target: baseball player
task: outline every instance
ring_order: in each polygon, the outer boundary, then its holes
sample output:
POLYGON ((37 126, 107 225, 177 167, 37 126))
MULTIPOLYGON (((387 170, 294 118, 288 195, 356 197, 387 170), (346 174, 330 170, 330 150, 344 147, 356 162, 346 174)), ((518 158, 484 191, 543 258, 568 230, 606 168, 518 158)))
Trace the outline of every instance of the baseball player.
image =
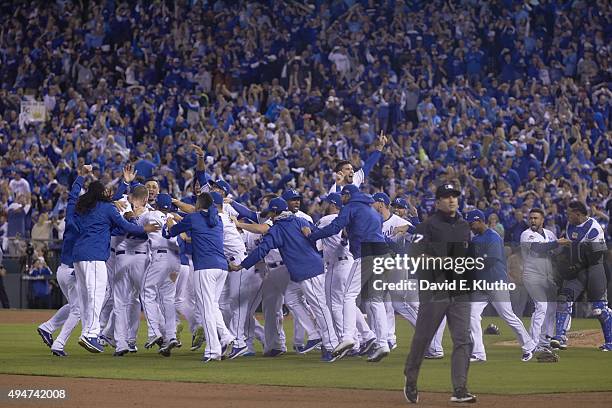
MULTIPOLYGON (((152 326, 156 336, 163 337, 163 343, 158 351, 162 356, 169 357, 172 349, 179 345, 176 336, 175 286, 170 277, 171 272, 178 272, 180 267, 180 261, 178 257, 178 244, 175 239, 168 239, 162 236, 161 232, 156 231, 148 234, 148 242, 151 258, 143 278, 143 291, 144 309, 147 315, 147 319, 156 322, 160 322, 160 327, 152 326), (154 317, 150 315, 160 313, 162 314, 154 317)), ((158 194, 155 202, 156 210, 144 213, 142 223, 162 226, 166 224, 166 220, 172 216, 168 213, 174 208, 172 204, 172 197, 167 194, 158 194)), ((155 340, 148 343, 156 343, 155 340)))
MULTIPOLYGON (((334 355, 340 355, 356 346, 353 334, 356 330, 356 315, 358 311, 356 300, 362 287, 369 279, 362 279, 362 257, 373 255, 369 253, 362 254, 362 244, 372 250, 386 248, 385 239, 382 233, 382 220, 380 216, 371 206, 373 198, 360 192, 358 187, 352 184, 348 184, 342 189, 343 203, 343 208, 335 219, 327 226, 312 233, 309 237, 310 241, 314 243, 319 240, 339 233, 343 228, 347 229, 350 250, 353 255, 354 259, 347 285, 345 305, 348 303, 356 305, 344 311, 342 341, 333 352, 334 355)), ((383 298, 373 297, 366 304, 367 314, 371 316, 376 336, 376 346, 371 352, 368 358, 368 362, 378 362, 389 354, 387 321, 383 298)))
POLYGON ((70 335, 80 320, 79 303, 79 295, 77 291, 72 256, 73 247, 78 236, 79 232, 74 222, 75 206, 86 177, 92 170, 92 165, 87 165, 78 170, 78 175, 73 184, 68 196, 65 219, 66 225, 63 237, 61 256, 61 263, 57 270, 57 279, 61 289, 68 302, 48 321, 40 325, 37 330, 46 345, 50 347, 53 355, 65 358, 68 354, 64 351, 65 345, 70 335), (59 326, 63 326, 57 338, 53 341, 52 334, 59 326), (67 310, 69 314, 64 318, 67 310))
MULTIPOLYGON (((287 266, 283 261, 280 252, 276 249, 271 249, 264 259, 266 264, 262 285, 262 307, 266 323, 264 327, 265 335, 264 356, 271 357, 276 357, 286 353, 285 333, 282 324, 283 319, 282 308, 283 298, 295 320, 302 321, 301 325, 307 331, 308 341, 302 346, 298 343, 294 343, 294 350, 301 355, 321 346, 321 338, 312 319, 312 315, 307 306, 306 301, 301 293, 301 289, 291 284, 287 266), (287 289, 290 284, 293 290, 287 289)), ((241 228, 252 233, 262 235, 266 234, 273 223, 271 219, 265 219, 262 215, 250 210, 232 200, 231 205, 238 212, 240 216, 256 223, 264 222, 260 224, 254 224, 240 223, 241 228)), ((262 197, 261 204, 262 208, 266 208, 271 200, 278 197, 272 193, 262 197)), ((294 338, 294 342, 300 341, 294 338)))
MULTIPOLYGON (((353 256, 348 247, 348 241, 340 233, 322 239, 316 243, 321 247, 326 268, 325 278, 326 298, 331 311, 334 327, 339 338, 343 338, 344 322, 345 313, 350 313, 349 309, 355 309, 355 300, 351 296, 346 297, 347 286, 353 263, 353 256)), ((359 355, 366 355, 374 344, 376 337, 374 333, 368 326, 362 313, 356 312, 356 332, 352 334, 355 344, 348 355, 352 356, 359 355)), ((326 208, 326 215, 320 219, 316 226, 320 229, 328 226, 338 215, 343 206, 341 194, 331 193, 322 200, 329 203, 326 208)))
MULTIPOLYGON (((388 294, 385 303, 389 333, 387 339, 391 350, 397 347, 396 343, 395 328, 395 311, 403 317, 415 328, 419 308, 418 298, 418 291, 412 291, 406 290, 401 296, 396 293, 388 294)), ((381 192, 373 195, 374 203, 373 208, 380 213, 383 221, 382 228, 382 232, 384 236, 396 242, 403 240, 409 240, 414 231, 414 225, 397 214, 392 214, 390 210, 391 201, 387 194, 381 192)), ((425 356, 428 359, 440 359, 444 357, 442 344, 442 340, 446 323, 446 319, 444 318, 431 343, 430 347, 425 356)), ((416 282, 415 276, 407 274, 407 271, 397 270, 394 269, 390 278, 392 282, 399 282, 403 280, 412 280, 416 282)), ((396 199, 397 204, 397 208, 403 208, 403 199, 396 199)))
MULTIPOLYGON (((482 338, 481 315, 487 305, 491 303, 501 318, 512 328, 523 351, 521 361, 526 362, 531 360, 536 344, 526 330, 522 322, 513 312, 508 290, 482 291, 478 290, 470 294, 471 304, 471 332, 473 343, 471 362, 486 362, 486 353, 482 338)), ((471 210, 466 217, 474 236, 472 240, 476 257, 484 258, 485 266, 484 270, 475 270, 475 279, 491 282, 507 282, 506 258, 504 249, 503 240, 496 232, 486 226, 484 212, 478 210, 471 210)))
POLYGON ((612 311, 607 304, 607 280, 603 263, 607 249, 603 227, 593 218, 588 216, 587 208, 582 202, 574 201, 568 205, 568 217, 567 238, 559 239, 559 245, 570 245, 570 265, 574 266, 575 275, 574 279, 564 280, 556 313, 556 334, 551 341, 551 346, 555 348, 567 348, 567 334, 573 304, 583 290, 587 290, 587 300, 590 302, 593 314, 600 321, 605 343, 598 348, 602 351, 612 351, 612 311))
POLYGON ((220 360, 233 349, 233 341, 223 345, 219 339, 218 328, 224 326, 223 318, 219 309, 219 299, 227 276, 228 264, 223 251, 223 225, 212 197, 209 193, 204 193, 198 196, 194 213, 189 213, 176 224, 175 218, 168 217, 164 233, 165 237, 174 237, 184 232, 190 232, 193 246, 194 280, 197 303, 202 320, 200 324, 204 327, 206 338, 206 345, 202 361, 208 363, 220 360))
POLYGON ((533 340, 537 342, 538 352, 548 352, 549 339, 554 333, 554 323, 556 306, 557 288, 554 278, 553 267, 551 261, 551 251, 556 247, 557 238, 553 232, 544 228, 545 212, 539 208, 532 208, 529 214, 529 223, 530 227, 521 234, 521 251, 524 262, 523 283, 534 303, 534 311, 531 319, 530 334, 533 340))
POLYGON ((380 136, 375 143, 374 147, 375 149, 366 160, 363 167, 359 170, 355 172, 351 163, 347 160, 342 160, 337 163, 335 169, 335 182, 330 189, 328 193, 340 193, 345 185, 354 185, 359 188, 363 182, 364 182, 372 169, 380 159, 382 156, 382 151, 387 141, 387 139, 381 130, 380 136))
MULTIPOLYGON (((247 269, 253 266, 260 260, 272 249, 278 249, 292 281, 299 283, 312 309, 321 331, 322 339, 322 361, 329 362, 335 361, 343 355, 332 356, 332 351, 338 346, 338 340, 334 330, 330 312, 325 300, 324 277, 324 267, 322 259, 314 246, 310 244, 303 234, 303 229, 311 230, 314 226, 307 221, 296 216, 288 210, 287 202, 281 198, 276 198, 270 201, 267 211, 271 214, 272 225, 255 251, 251 252, 240 265, 230 263, 230 270, 237 271, 243 268, 247 269)), ((276 306, 275 310, 279 310, 281 306, 280 301, 276 306)), ((278 285, 282 286, 283 280, 278 285)))
POLYGON ((110 254, 110 231, 113 226, 118 226, 130 233, 137 234, 156 231, 160 227, 149 225, 144 227, 135 225, 128 222, 121 216, 111 201, 111 194, 100 181, 94 181, 89 186, 87 192, 78 199, 76 206, 76 224, 80 233, 73 250, 75 272, 80 301, 80 308, 82 320, 82 333, 78 343, 92 353, 98 353, 103 352, 103 346, 97 341, 100 331, 99 316, 106 289, 107 280, 106 261, 110 254))

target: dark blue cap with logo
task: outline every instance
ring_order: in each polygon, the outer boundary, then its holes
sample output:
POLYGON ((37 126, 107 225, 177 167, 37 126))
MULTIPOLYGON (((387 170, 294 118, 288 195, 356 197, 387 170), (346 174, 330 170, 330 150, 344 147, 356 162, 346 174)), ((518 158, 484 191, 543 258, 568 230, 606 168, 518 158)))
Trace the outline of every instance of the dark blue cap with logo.
POLYGON ((396 197, 391 205, 398 208, 407 209, 409 208, 408 202, 403 198, 401 197, 396 197))
POLYGON ((172 202, 172 198, 169 194, 161 193, 157 195, 156 200, 156 204, 158 209, 170 210, 170 211, 175 209, 175 207, 172 202))
POLYGON ((467 222, 471 224, 472 223, 476 221, 480 221, 485 222, 485 216, 483 212, 480 210, 476 209, 467 213, 466 218, 467 222))
POLYGON ((389 205, 391 201, 390 200, 389 196, 383 192, 378 192, 380 193, 376 193, 371 197, 373 198, 375 202, 380 202, 386 205, 389 205))
POLYGON ((209 181, 209 183, 214 185, 218 187, 224 191, 225 195, 229 195, 231 192, 231 187, 228 182, 224 181, 226 180, 219 179, 215 181, 209 181))
POLYGON ((359 188, 356 186, 352 184, 348 184, 343 187, 341 193, 343 195, 347 195, 345 194, 351 195, 355 193, 359 192, 359 188))
POLYGON ((277 212, 286 211, 288 208, 287 202, 282 198, 275 198, 270 201, 267 210, 269 212, 277 212))
POLYGON ((213 199, 214 204, 219 205, 223 204, 223 196, 219 193, 214 191, 210 192, 210 193, 213 199))
POLYGON ((283 192, 282 197, 285 201, 288 201, 302 198, 302 196, 299 191, 298 191, 294 189, 290 189, 283 192))
POLYGON ((330 194, 326 196, 323 200, 331 203, 335 205, 336 207, 341 208, 343 207, 341 195, 337 193, 330 193, 330 194))

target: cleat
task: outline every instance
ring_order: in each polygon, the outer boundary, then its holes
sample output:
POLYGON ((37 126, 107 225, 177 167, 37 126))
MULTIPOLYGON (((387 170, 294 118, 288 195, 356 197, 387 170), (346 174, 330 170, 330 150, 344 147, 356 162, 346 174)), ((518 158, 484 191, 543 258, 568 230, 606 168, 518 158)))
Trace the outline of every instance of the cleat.
POLYGON ((285 354, 285 351, 276 349, 273 349, 269 351, 264 353, 264 357, 277 357, 282 355, 285 354))
POLYGON ((192 344, 190 349, 191 351, 195 351, 202 347, 203 344, 205 340, 204 335, 204 330, 201 326, 197 328, 192 337, 192 344))
POLYGON ((231 351, 227 357, 225 358, 231 360, 241 356, 245 356, 249 352, 247 346, 245 346, 240 348, 238 347, 233 347, 231 351))
POLYGON ((368 355, 374 345, 375 345, 376 339, 374 338, 367 341, 363 344, 360 347, 359 351, 359 355, 362 356, 368 355))
POLYGON ((406 399, 409 403, 414 403, 414 404, 418 403, 418 392, 416 387, 417 386, 412 384, 408 384, 407 380, 405 380, 404 391, 404 395, 406 399))
POLYGON ((352 341, 343 341, 340 343, 333 349, 332 354, 334 356, 338 356, 342 354, 346 355, 346 353, 352 349, 354 347, 355 343, 352 341))
POLYGON ((126 350, 118 350, 113 353, 113 357, 122 357, 127 354, 129 353, 129 349, 124 349, 126 350))
POLYGON ((322 350, 321 357, 321 361, 323 362, 332 363, 336 361, 341 358, 341 355, 335 356, 334 356, 332 352, 327 350, 322 350))
POLYGON ((486 359, 482 359, 477 357, 474 355, 473 354, 470 358, 470 362, 473 363, 482 363, 486 362, 486 359))
POLYGON ((203 362, 201 363, 208 363, 212 362, 221 361, 221 358, 217 357, 203 357, 201 361, 203 362))
POLYGON ((459 403, 475 403, 476 401, 476 396, 468 392, 464 389, 457 389, 455 391, 450 399, 450 402, 459 403))
POLYGON ((83 336, 81 336, 78 341, 79 346, 80 345, 88 351, 92 353, 101 353, 104 351, 104 347, 99 343, 97 338, 96 337, 92 337, 88 338, 83 336))
POLYGON ((223 346, 222 347, 222 355, 221 359, 224 360, 230 355, 233 350, 234 346, 235 340, 231 340, 230 342, 223 346))
POLYGON ((373 350, 370 354, 367 359, 367 362, 378 362, 389 355, 389 350, 382 347, 377 347, 377 348, 373 350))
POLYGON ((131 341, 129 342, 128 343, 128 351, 131 353, 137 353, 138 351, 137 344, 136 346, 136 341, 131 341))
POLYGON ((444 357, 444 353, 442 352, 438 352, 430 353, 432 352, 427 352, 424 356, 425 359, 443 359, 444 357))
POLYGON ((170 357, 171 353, 171 350, 176 347, 177 347, 178 343, 178 341, 174 338, 167 342, 169 343, 163 345, 159 350, 158 353, 165 357, 170 357))
POLYGON ((529 351, 525 353, 522 354, 521 361, 526 362, 530 361, 533 357, 534 354, 532 353, 536 350, 534 349, 533 351, 529 351))
POLYGON ((59 357, 66 357, 69 355, 62 350, 57 350, 51 349, 52 355, 59 357))
POLYGON ((54 340, 53 341, 52 333, 49 332, 39 327, 38 329, 37 327, 37 332, 41 338, 45 345, 46 345, 50 348, 51 348, 54 340))
POLYGON ((299 350, 294 350, 298 353, 301 354, 305 354, 321 346, 323 340, 319 339, 311 339, 313 340, 308 340, 305 346, 300 347, 298 346, 299 350))
POLYGON ((564 336, 554 336, 550 341, 550 347, 554 349, 565 350, 566 350, 568 346, 567 343, 567 338, 564 336))
POLYGON ((346 357, 360 357, 359 351, 355 349, 352 349, 347 352, 346 357))
POLYGON ((605 352, 612 351, 612 343, 605 343, 597 348, 600 349, 598 350, 605 352))
POLYGON ((389 341, 387 342, 389 347, 390 351, 395 350, 397 347, 397 342, 395 341, 389 341))
POLYGON ((104 346, 110 346, 114 348, 116 348, 116 344, 114 340, 102 334, 98 337, 98 339, 100 344, 104 346))
POLYGON ((145 347, 146 349, 150 349, 156 345, 158 345, 160 348, 163 344, 163 337, 161 336, 157 336, 150 339, 145 343, 145 347))

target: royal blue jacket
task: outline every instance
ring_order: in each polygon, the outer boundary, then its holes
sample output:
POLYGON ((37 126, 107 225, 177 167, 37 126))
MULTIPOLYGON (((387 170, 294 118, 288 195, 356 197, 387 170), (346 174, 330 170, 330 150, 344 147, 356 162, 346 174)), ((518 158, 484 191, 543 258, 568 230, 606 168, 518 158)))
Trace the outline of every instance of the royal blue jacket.
POLYGON ((110 255, 110 245, 111 231, 113 227, 118 227, 122 229, 127 233, 136 234, 144 234, 144 228, 129 222, 123 218, 115 206, 112 202, 98 202, 94 208, 85 214, 76 213, 75 222, 79 231, 79 236, 73 250, 73 262, 88 261, 107 261, 110 255))
POLYGON ((71 190, 69 193, 67 203, 65 221, 65 229, 63 237, 62 249, 60 258, 61 263, 73 268, 73 248, 79 236, 79 231, 75 221, 75 208, 84 180, 83 176, 78 176, 73 183, 71 190))
POLYGON ((203 211, 187 214, 180 222, 173 226, 167 231, 164 226, 163 235, 167 237, 173 237, 185 232, 191 235, 193 256, 194 270, 213 269, 217 269, 228 270, 228 264, 223 251, 223 225, 216 208, 212 207, 209 211, 203 211))
POLYGON ((385 244, 385 239, 382 233, 382 218, 380 214, 370 206, 374 201, 371 196, 361 193, 354 193, 348 203, 344 205, 337 217, 327 226, 312 233, 309 237, 311 242, 337 234, 345 227, 348 235, 350 252, 356 258, 361 258, 361 246, 365 243, 372 243, 385 244))
POLYGON ((478 280, 485 280, 488 282, 502 281, 507 282, 507 274, 506 259, 503 240, 498 233, 488 227, 482 234, 475 236, 472 240, 474 247, 476 257, 480 257, 484 258, 484 268, 481 270, 475 268, 474 278, 478 280))
POLYGON ((243 268, 247 269, 253 266, 267 255, 270 250, 274 249, 278 249, 290 275, 291 280, 295 282, 300 282, 306 280, 324 273, 324 266, 322 257, 316 249, 302 233, 302 227, 308 227, 312 230, 315 227, 308 221, 290 214, 290 216, 275 220, 273 225, 263 237, 261 242, 255 250, 253 250, 241 264, 243 268))

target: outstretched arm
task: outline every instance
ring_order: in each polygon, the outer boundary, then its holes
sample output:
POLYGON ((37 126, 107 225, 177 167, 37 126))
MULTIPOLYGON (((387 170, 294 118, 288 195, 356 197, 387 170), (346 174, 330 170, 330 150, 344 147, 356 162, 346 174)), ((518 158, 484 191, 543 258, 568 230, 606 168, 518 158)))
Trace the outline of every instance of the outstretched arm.
POLYGON ((277 248, 278 246, 272 234, 266 234, 263 238, 261 242, 256 249, 255 249, 241 262, 240 266, 245 269, 249 269, 262 259, 268 254, 270 250, 277 248))
POLYGON ((328 237, 334 235, 338 233, 347 226, 349 222, 350 210, 344 207, 337 216, 330 224, 323 228, 317 230, 308 236, 309 240, 313 243, 320 239, 328 237))

